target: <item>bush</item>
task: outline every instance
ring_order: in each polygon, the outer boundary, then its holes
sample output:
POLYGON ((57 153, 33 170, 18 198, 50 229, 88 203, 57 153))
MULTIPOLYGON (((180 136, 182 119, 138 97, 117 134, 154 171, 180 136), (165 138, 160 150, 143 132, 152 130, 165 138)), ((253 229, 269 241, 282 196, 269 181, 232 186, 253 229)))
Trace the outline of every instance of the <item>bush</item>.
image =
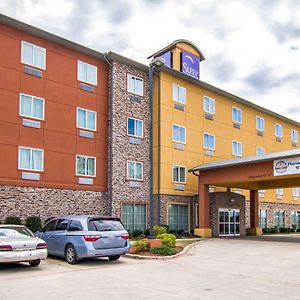
POLYGON ((296 232, 300 232, 300 228, 299 227, 296 231, 296 232))
POLYGON ((25 224, 32 232, 35 232, 41 229, 42 227, 42 222, 40 217, 36 216, 31 216, 27 218, 25 224))
POLYGON ((132 236, 135 237, 139 237, 144 236, 144 232, 141 230, 135 230, 132 232, 132 236))
POLYGON ((174 234, 170 234, 164 233, 166 234, 161 234, 156 237, 162 241, 162 245, 169 246, 167 247, 174 248, 175 246, 176 240, 176 236, 174 234))
POLYGON ((150 236, 150 229, 149 228, 144 231, 145 236, 150 236))
POLYGON ((288 232, 288 228, 282 227, 280 228, 279 229, 280 234, 281 233, 285 233, 288 232))
POLYGON ((167 256, 167 255, 171 255, 175 254, 175 250, 172 248, 168 246, 164 245, 157 247, 151 249, 150 251, 155 254, 167 256))
POLYGON ((22 225, 22 223, 19 217, 11 216, 10 216, 6 218, 4 222, 6 224, 22 225))
POLYGON ((270 231, 270 229, 268 228, 262 228, 263 233, 269 233, 270 231))
POLYGON ((155 238, 156 237, 161 234, 166 234, 167 232, 167 228, 164 226, 158 225, 155 225, 153 228, 155 238))
POLYGON ((136 247, 136 251, 139 252, 145 251, 149 250, 150 246, 149 240, 145 239, 143 239, 141 240, 135 241, 134 246, 136 247))
POLYGON ((278 233, 279 232, 278 228, 274 227, 269 229, 269 233, 278 233))

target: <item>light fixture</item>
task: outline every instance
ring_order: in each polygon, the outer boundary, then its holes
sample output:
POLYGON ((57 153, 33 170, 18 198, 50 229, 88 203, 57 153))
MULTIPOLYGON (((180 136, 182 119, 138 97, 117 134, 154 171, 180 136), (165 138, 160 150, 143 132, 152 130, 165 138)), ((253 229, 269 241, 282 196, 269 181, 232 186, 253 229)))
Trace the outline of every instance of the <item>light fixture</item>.
POLYGON ((162 67, 165 63, 163 59, 159 57, 157 57, 153 59, 150 64, 152 66, 158 67, 162 67))

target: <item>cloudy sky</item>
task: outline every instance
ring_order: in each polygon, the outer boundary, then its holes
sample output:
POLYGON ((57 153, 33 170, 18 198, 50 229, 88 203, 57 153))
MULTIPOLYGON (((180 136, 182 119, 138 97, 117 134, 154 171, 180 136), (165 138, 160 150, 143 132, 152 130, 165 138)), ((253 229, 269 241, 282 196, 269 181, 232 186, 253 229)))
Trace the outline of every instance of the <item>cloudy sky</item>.
POLYGON ((300 0, 228 0, 224 1, 214 0, 62 0, 0 0, 0 12, 102 52, 113 51, 146 64, 148 63, 146 57, 179 38, 188 39, 199 47, 206 57, 201 68, 201 80, 207 82, 300 122, 300 0))

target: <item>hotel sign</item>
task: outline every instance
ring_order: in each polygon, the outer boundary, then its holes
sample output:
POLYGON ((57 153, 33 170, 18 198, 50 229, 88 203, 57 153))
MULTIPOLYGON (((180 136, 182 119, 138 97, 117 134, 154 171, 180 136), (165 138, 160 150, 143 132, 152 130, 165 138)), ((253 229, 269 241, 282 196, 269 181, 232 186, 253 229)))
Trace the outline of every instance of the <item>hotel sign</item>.
POLYGON ((168 67, 172 67, 171 58, 171 51, 167 51, 169 52, 166 52, 159 57, 164 63, 164 66, 168 67))
POLYGON ((280 176, 287 175, 300 174, 300 157, 295 157, 297 158, 293 158, 278 160, 273 161, 274 176, 280 176))
POLYGON ((200 58, 186 51, 182 51, 181 54, 181 72, 196 79, 199 79, 199 66, 200 58))

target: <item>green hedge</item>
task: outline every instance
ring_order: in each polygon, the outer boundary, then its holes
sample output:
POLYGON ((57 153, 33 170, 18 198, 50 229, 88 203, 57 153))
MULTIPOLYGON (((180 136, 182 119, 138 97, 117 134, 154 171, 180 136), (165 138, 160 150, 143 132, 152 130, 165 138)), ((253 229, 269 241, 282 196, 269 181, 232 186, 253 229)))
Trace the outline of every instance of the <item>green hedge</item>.
POLYGON ((10 216, 6 218, 4 222, 6 224, 22 225, 21 219, 18 217, 14 216, 10 216))
POLYGON ((159 235, 168 233, 168 228, 166 226, 156 225, 153 228, 154 236, 157 237, 159 235))
POLYGON ((42 221, 40 217, 36 216, 31 216, 26 219, 25 226, 26 226, 33 232, 35 232, 41 229, 42 227, 42 221))
POLYGON ((173 255, 175 254, 175 250, 174 249, 170 247, 165 245, 161 245, 161 246, 153 248, 150 250, 152 253, 165 256, 169 255, 173 255))
POLYGON ((145 239, 140 239, 142 240, 135 241, 134 245, 136 248, 137 252, 140 252, 149 250, 150 246, 149 240, 145 239))
POLYGON ((175 246, 176 240, 176 236, 174 234, 170 234, 164 233, 165 234, 161 234, 156 237, 162 241, 162 245, 169 246, 167 247, 174 248, 175 246))

